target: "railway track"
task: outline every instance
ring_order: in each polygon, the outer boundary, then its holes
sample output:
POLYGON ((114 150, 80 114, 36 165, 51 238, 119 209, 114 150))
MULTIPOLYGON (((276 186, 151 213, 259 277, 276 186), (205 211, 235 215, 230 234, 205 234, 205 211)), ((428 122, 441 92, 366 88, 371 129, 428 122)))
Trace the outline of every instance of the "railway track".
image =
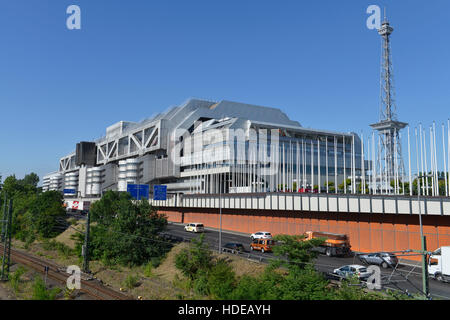
MULTIPOLYGON (((22 252, 16 249, 11 249, 11 260, 15 262, 29 267, 44 275, 45 273, 45 267, 48 267, 47 276, 52 279, 60 283, 65 285, 70 274, 66 273, 66 268, 59 266, 55 263, 44 260, 28 253, 22 252)), ((80 281, 81 286, 80 291, 97 300, 132 300, 132 298, 120 292, 115 291, 112 288, 106 287, 100 282, 87 276, 86 274, 82 274, 80 281)), ((0 250, 3 250, 3 245, 0 245, 0 250)))

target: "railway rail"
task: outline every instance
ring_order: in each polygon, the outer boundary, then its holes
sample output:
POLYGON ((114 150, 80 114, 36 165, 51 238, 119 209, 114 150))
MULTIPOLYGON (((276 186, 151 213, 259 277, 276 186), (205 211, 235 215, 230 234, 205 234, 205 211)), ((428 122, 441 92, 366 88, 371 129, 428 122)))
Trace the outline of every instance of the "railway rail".
MULTIPOLYGON (((11 260, 15 262, 29 267, 44 275, 46 273, 44 268, 48 267, 47 276, 52 279, 65 285, 70 274, 66 273, 66 268, 59 266, 55 263, 44 260, 28 253, 22 252, 16 249, 11 248, 11 260)), ((97 300, 133 300, 130 296, 124 294, 116 291, 111 288, 104 286, 101 282, 90 277, 82 273, 80 281, 81 286, 80 291, 97 300)), ((0 244, 0 249, 3 250, 3 245, 0 244)))

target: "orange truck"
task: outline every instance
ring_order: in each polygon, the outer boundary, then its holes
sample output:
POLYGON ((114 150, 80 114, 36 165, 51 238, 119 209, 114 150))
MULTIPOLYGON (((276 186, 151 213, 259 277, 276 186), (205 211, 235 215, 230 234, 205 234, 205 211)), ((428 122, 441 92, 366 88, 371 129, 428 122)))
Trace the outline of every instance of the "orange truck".
POLYGON ((327 255, 328 256, 343 256, 351 253, 351 249, 350 251, 351 246, 347 235, 343 234, 338 234, 323 232, 308 231, 304 234, 305 238, 304 241, 315 239, 324 238, 326 243, 318 247, 314 248, 314 250, 327 255))

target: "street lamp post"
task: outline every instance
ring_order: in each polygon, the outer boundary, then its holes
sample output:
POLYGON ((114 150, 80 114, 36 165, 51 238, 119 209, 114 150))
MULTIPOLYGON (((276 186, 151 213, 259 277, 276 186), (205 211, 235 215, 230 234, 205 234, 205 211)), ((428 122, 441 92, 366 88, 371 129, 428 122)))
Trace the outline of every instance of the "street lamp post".
POLYGON ((423 229, 421 213, 420 192, 420 179, 423 178, 427 178, 431 176, 425 175, 420 175, 422 176, 417 175, 417 183, 418 189, 417 187, 418 195, 419 216, 420 234, 421 240, 422 262, 422 273, 423 291, 426 296, 429 297, 429 287, 428 274, 427 255, 426 238, 423 234, 423 229))
POLYGON ((221 253, 222 247, 222 214, 221 197, 221 191, 220 187, 221 187, 219 184, 219 254, 221 253))

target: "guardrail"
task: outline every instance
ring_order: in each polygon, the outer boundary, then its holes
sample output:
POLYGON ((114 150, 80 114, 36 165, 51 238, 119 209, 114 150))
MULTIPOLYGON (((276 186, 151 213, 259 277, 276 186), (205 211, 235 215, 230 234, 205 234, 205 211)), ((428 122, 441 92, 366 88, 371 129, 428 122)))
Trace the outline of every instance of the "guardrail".
MULTIPOLYGON (((152 205, 160 207, 214 208, 250 210, 272 210, 295 211, 332 212, 338 212, 402 214, 419 214, 419 202, 416 197, 397 195, 372 195, 350 194, 335 194, 289 193, 243 193, 239 194, 231 193, 225 194, 203 194, 187 195, 185 194, 169 195, 167 200, 149 200, 152 205)), ((450 197, 428 197, 420 196, 420 203, 421 213, 431 215, 450 215, 450 197)))

